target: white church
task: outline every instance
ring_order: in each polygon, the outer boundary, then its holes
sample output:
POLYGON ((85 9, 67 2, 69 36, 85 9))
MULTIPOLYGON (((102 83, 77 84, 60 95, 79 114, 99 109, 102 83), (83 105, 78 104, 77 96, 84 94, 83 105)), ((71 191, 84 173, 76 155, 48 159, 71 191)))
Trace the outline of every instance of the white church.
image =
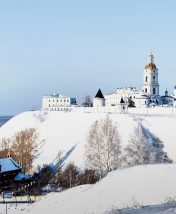
MULTIPOLYGON (((160 96, 159 91, 158 70, 154 62, 154 56, 151 52, 148 57, 148 61, 146 66, 145 67, 143 75, 143 79, 142 90, 137 90, 136 87, 130 87, 118 88, 114 91, 110 93, 105 95, 104 97, 96 95, 94 99, 93 100, 93 105, 94 107, 107 106, 115 106, 124 105, 127 107, 135 107, 142 108, 140 107, 161 106, 170 106, 175 105, 176 95, 176 87, 175 87, 173 96, 168 95, 168 93, 166 89, 164 96, 160 96)), ((102 95, 101 91, 97 93, 102 95)))
MULTIPOLYGON (((137 90, 136 87, 130 87, 118 88, 114 91, 105 95, 104 96, 99 88, 97 93, 93 99, 93 107, 87 107, 90 111, 109 112, 116 110, 121 110, 125 111, 129 108, 145 108, 154 107, 161 106, 159 107, 166 106, 171 106, 176 107, 176 86, 175 86, 173 95, 169 95, 167 89, 164 95, 160 97, 159 90, 159 85, 158 70, 154 62, 154 56, 151 52, 148 56, 148 61, 145 67, 143 75, 143 79, 142 90, 137 90)), ((64 95, 56 94, 55 93, 50 95, 44 96, 42 100, 42 110, 49 111, 81 111, 85 109, 85 106, 77 105, 76 98, 70 97, 64 95)))

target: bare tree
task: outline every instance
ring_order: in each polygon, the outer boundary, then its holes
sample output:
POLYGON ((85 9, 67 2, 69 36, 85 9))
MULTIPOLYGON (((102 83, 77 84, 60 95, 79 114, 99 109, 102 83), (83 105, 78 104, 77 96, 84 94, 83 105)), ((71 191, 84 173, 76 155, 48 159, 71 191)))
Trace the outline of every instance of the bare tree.
POLYGON ((146 136, 145 136, 141 125, 138 125, 138 127, 134 128, 133 134, 131 136, 130 134, 129 144, 125 149, 127 153, 125 157, 127 164, 133 166, 133 165, 146 164, 149 162, 149 154, 150 152, 148 142, 146 136))
POLYGON ((111 171, 120 167, 121 163, 121 149, 120 144, 121 142, 117 126, 113 124, 112 120, 111 120, 108 115, 105 119, 98 120, 93 123, 88 134, 87 138, 87 142, 85 146, 85 154, 86 162, 89 168, 98 171, 100 178, 107 173, 111 171))
POLYGON ((2 138, 0 142, 0 158, 5 158, 12 155, 11 154, 9 147, 10 149, 11 146, 11 139, 9 138, 2 138))
POLYGON ((79 177, 80 171, 78 167, 73 163, 69 163, 66 167, 60 174, 59 182, 60 180, 60 186, 65 189, 67 188, 71 188, 76 186, 80 184, 79 177))
POLYGON ((129 140, 129 144, 125 149, 126 153, 124 157, 125 161, 128 166, 131 166, 143 164, 162 163, 167 162, 171 162, 167 155, 163 150, 163 145, 160 139, 156 137, 146 129, 140 124, 134 130, 132 135, 131 135, 129 140))
POLYGON ((85 170, 81 172, 79 176, 80 184, 80 185, 85 184, 92 184, 96 183, 99 179, 99 176, 95 170, 89 169, 85 169, 85 170))
POLYGON ((12 157, 13 158, 17 161, 22 168, 24 172, 29 172, 32 168, 33 160, 39 155, 39 151, 40 147, 44 144, 45 140, 40 141, 39 138, 39 136, 35 128, 30 128, 21 131, 15 134, 12 138, 6 139, 2 139, 1 144, 5 151, 7 151, 11 153, 12 157))

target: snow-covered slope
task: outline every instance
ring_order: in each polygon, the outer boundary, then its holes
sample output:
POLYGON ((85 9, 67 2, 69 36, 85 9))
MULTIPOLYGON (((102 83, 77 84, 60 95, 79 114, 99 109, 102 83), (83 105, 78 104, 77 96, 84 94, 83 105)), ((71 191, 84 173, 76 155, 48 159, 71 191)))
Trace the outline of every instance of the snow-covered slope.
MULTIPOLYGON (((19 115, 13 118, 0 128, 0 137, 9 137, 13 135, 17 132, 26 128, 35 127, 38 131, 39 135, 41 139, 45 139, 46 143, 42 149, 39 157, 35 164, 41 164, 48 163, 54 160, 59 150, 65 152, 69 150, 73 145, 77 144, 76 148, 70 157, 70 160, 76 162, 74 163, 81 167, 84 165, 84 146, 86 141, 86 137, 90 127, 93 122, 98 119, 106 117, 106 114, 102 113, 77 113, 55 112, 50 112, 46 113, 38 111, 39 112, 26 112, 19 115)), ((110 115, 117 124, 124 144, 127 143, 129 131, 138 123, 131 118, 125 115, 119 115, 110 115)))
MULTIPOLYGON (((142 205, 152 205, 159 204, 170 198, 176 197, 176 189, 175 185, 176 171, 176 164, 168 164, 162 165, 141 166, 124 169, 110 173, 106 178, 94 185, 90 185, 80 186, 61 193, 51 193, 38 203, 36 203, 29 213, 33 214, 38 213, 49 213, 48 209, 52 208, 52 214, 56 213, 69 214, 69 213, 76 214, 96 214, 105 213, 106 210, 111 210, 112 207, 116 207, 121 208, 134 205, 138 203, 142 205)), ((0 138, 5 137, 11 137, 17 132, 24 129, 33 127, 37 129, 41 139, 46 139, 46 144, 42 147, 40 157, 36 160, 35 165, 48 163, 54 160, 59 150, 67 152, 73 146, 77 144, 76 148, 68 159, 74 162, 79 166, 84 166, 84 147, 87 134, 91 125, 95 120, 106 117, 106 113, 84 113, 48 112, 32 111, 30 112, 25 112, 13 118, 0 128, 0 138)), ((133 114, 108 114, 118 126, 122 141, 123 146, 128 144, 129 135, 133 132, 134 127, 140 123, 152 133, 158 137, 163 141, 165 150, 170 158, 176 161, 176 143, 175 145, 176 134, 175 130, 176 124, 176 117, 163 115, 153 116, 148 116, 133 114)))
POLYGON ((52 214, 62 213, 63 214, 101 214, 116 208, 120 209, 128 206, 132 207, 136 205, 151 205, 160 204, 166 202, 170 198, 174 199, 176 196, 176 187, 175 183, 176 173, 176 164, 161 164, 159 165, 146 165, 123 169, 118 171, 114 171, 110 173, 103 179, 95 185, 89 185, 79 186, 63 192, 59 193, 53 193, 49 194, 43 199, 39 202, 33 205, 33 206, 28 213, 31 214, 44 213, 42 214, 48 213, 52 207, 52 214))
MULTIPOLYGON (((46 139, 46 142, 44 146, 41 150, 41 153, 38 159, 36 160, 35 165, 49 163, 54 160, 59 150, 65 152, 69 150, 73 145, 77 144, 76 148, 71 155, 69 160, 73 161, 80 167, 84 166, 84 146, 86 141, 86 137, 90 127, 93 122, 98 119, 106 117, 106 113, 92 113, 70 112, 48 112, 33 111, 22 113, 13 118, 0 128, 0 137, 11 137, 16 132, 24 129, 33 127, 37 129, 41 139, 46 139)), ((175 145, 176 134, 175 130, 176 124, 176 117, 166 116, 141 116, 134 114, 109 114, 110 116, 117 125, 121 136, 123 146, 128 144, 129 135, 133 132, 134 127, 140 122, 152 133, 158 137, 163 141, 166 151, 171 159, 176 160, 176 143, 175 145)))

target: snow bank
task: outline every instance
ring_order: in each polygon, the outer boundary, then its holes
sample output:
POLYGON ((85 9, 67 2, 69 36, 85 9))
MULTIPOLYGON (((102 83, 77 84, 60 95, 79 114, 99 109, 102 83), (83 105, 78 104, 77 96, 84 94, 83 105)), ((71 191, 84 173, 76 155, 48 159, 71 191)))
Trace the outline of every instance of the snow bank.
POLYGON ((145 205, 152 205, 159 204, 165 202, 168 198, 172 198, 176 197, 176 187, 175 183, 176 173, 176 164, 162 164, 158 165, 146 165, 123 169, 118 171, 111 172, 103 179, 95 185, 89 185, 79 186, 63 192, 59 193, 53 193, 49 194, 43 199, 39 202, 35 203, 32 207, 27 213, 31 214, 48 213, 52 210, 52 214, 62 213, 63 214, 102 214, 109 211, 113 208, 123 208, 129 206, 135 206, 136 204, 145 205))

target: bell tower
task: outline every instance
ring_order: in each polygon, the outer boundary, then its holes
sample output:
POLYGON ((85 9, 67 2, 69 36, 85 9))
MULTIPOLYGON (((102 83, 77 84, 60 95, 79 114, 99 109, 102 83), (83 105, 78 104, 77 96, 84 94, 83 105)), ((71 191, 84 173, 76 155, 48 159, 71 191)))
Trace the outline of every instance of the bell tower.
POLYGON ((159 96, 159 91, 158 74, 158 70, 154 62, 154 56, 152 52, 148 55, 148 62, 146 66, 145 67, 144 72, 144 76, 142 89, 145 94, 151 96, 151 97, 155 97, 159 96))

